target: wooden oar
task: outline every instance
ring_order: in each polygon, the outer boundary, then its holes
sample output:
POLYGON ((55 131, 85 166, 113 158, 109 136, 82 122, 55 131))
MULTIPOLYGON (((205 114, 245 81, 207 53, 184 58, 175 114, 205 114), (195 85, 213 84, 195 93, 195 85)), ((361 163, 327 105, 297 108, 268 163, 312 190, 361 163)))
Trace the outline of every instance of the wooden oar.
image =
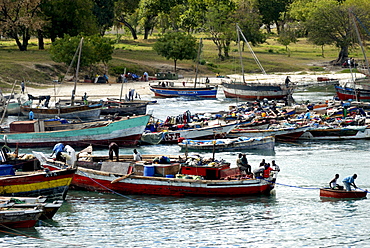
POLYGON ((128 174, 113 180, 112 182, 111 180, 111 184, 116 183, 127 178, 133 174, 135 173, 133 172, 128 174))

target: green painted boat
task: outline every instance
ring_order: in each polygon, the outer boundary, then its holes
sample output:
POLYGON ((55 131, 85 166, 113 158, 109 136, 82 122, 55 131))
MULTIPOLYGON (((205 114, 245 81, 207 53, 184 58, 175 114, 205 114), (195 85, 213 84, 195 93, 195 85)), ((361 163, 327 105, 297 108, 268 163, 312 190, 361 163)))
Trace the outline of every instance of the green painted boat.
POLYGON ((128 117, 124 117, 119 120, 99 120, 91 122, 75 123, 77 124, 70 123, 62 125, 57 125, 51 128, 50 127, 46 128, 44 122, 39 120, 25 121, 16 121, 11 123, 9 130, 2 130, 0 137, 0 143, 14 147, 18 145, 18 147, 52 147, 59 142, 72 145, 75 147, 85 147, 91 144, 97 147, 107 147, 111 142, 115 142, 120 146, 133 146, 138 144, 148 122, 150 117, 149 115, 141 115, 143 116, 128 117), (54 131, 47 131, 51 129, 54 131))

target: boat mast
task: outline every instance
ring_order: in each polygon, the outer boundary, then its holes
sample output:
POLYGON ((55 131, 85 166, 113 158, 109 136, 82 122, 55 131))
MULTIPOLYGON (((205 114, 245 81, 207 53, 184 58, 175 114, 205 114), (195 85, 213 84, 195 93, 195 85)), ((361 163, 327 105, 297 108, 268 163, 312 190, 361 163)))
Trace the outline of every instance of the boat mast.
POLYGON ((240 42, 240 29, 238 25, 239 24, 236 24, 237 32, 237 40, 238 46, 239 56, 241 68, 242 74, 242 79, 243 83, 245 83, 244 66, 243 67, 242 54, 240 42))
POLYGON ((196 88, 197 81, 198 75, 198 71, 200 59, 200 56, 202 44, 202 38, 200 38, 198 51, 196 63, 196 72, 195 77, 194 88, 196 88))
POLYGON ((264 75, 268 75, 267 74, 262 65, 258 59, 249 43, 245 37, 243 33, 238 24, 236 24, 237 29, 238 33, 238 37, 239 36, 239 32, 240 33, 243 39, 247 45, 253 57, 260 69, 264 75))
POLYGON ((75 95, 77 82, 78 80, 78 75, 80 64, 81 55, 82 51, 83 38, 81 38, 78 48, 79 54, 78 53, 78 58, 76 70, 75 79, 74 87, 72 91, 71 102, 71 106, 74 106, 75 95))
POLYGON ((350 9, 350 12, 352 16, 353 22, 357 37, 358 37, 359 42, 364 58, 366 65, 366 67, 370 75, 370 68, 368 60, 364 48, 361 37, 360 38, 360 34, 356 23, 355 18, 357 19, 357 16, 356 18, 354 14, 350 9))
POLYGON ((120 97, 119 101, 121 102, 122 100, 122 96, 123 86, 125 79, 126 72, 126 68, 124 68, 124 77, 120 80, 122 80, 121 88, 120 97))

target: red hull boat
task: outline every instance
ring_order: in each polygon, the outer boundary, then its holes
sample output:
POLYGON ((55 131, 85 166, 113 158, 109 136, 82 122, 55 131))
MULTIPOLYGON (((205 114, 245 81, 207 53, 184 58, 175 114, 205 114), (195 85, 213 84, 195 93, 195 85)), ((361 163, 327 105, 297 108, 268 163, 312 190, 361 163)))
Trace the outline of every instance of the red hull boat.
POLYGON ((338 190, 327 188, 321 188, 320 191, 320 197, 334 198, 341 199, 347 199, 345 198, 352 199, 356 199, 366 198, 367 192, 368 191, 363 191, 353 190, 355 191, 338 190))

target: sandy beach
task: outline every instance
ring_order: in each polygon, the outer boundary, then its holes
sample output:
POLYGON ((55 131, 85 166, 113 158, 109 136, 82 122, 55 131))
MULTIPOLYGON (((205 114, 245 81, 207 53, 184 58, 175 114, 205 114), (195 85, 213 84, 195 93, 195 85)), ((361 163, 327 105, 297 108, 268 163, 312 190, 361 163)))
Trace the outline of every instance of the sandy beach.
MULTIPOLYGON (((118 98, 122 95, 123 100, 130 89, 134 89, 141 96, 150 95, 154 94, 150 90, 149 84, 157 84, 159 81, 153 80, 148 82, 140 81, 132 81, 123 84, 119 83, 102 84, 86 83, 78 83, 76 87, 76 99, 81 99, 85 92, 86 92, 90 99, 118 98)), ((283 83, 288 74, 292 82, 316 82, 318 77, 323 77, 334 78, 340 80, 350 80, 352 74, 337 74, 333 73, 323 74, 294 74, 291 73, 287 74, 271 74, 267 75, 257 74, 251 74, 245 75, 246 82, 250 81, 283 83)), ((44 89, 28 87, 26 86, 25 93, 36 96, 43 95, 57 96, 59 98, 65 99, 70 98, 74 86, 73 82, 62 83, 64 84, 56 84, 44 89)), ((222 80, 241 80, 241 75, 228 75, 227 78, 209 78, 212 85, 220 84, 222 80)), ((194 78, 184 78, 177 80, 172 80, 179 83, 181 83, 185 81, 187 85, 192 85, 194 81, 194 78)), ((19 94, 20 88, 15 91, 19 94)), ((202 83, 206 78, 201 78, 202 83)))

